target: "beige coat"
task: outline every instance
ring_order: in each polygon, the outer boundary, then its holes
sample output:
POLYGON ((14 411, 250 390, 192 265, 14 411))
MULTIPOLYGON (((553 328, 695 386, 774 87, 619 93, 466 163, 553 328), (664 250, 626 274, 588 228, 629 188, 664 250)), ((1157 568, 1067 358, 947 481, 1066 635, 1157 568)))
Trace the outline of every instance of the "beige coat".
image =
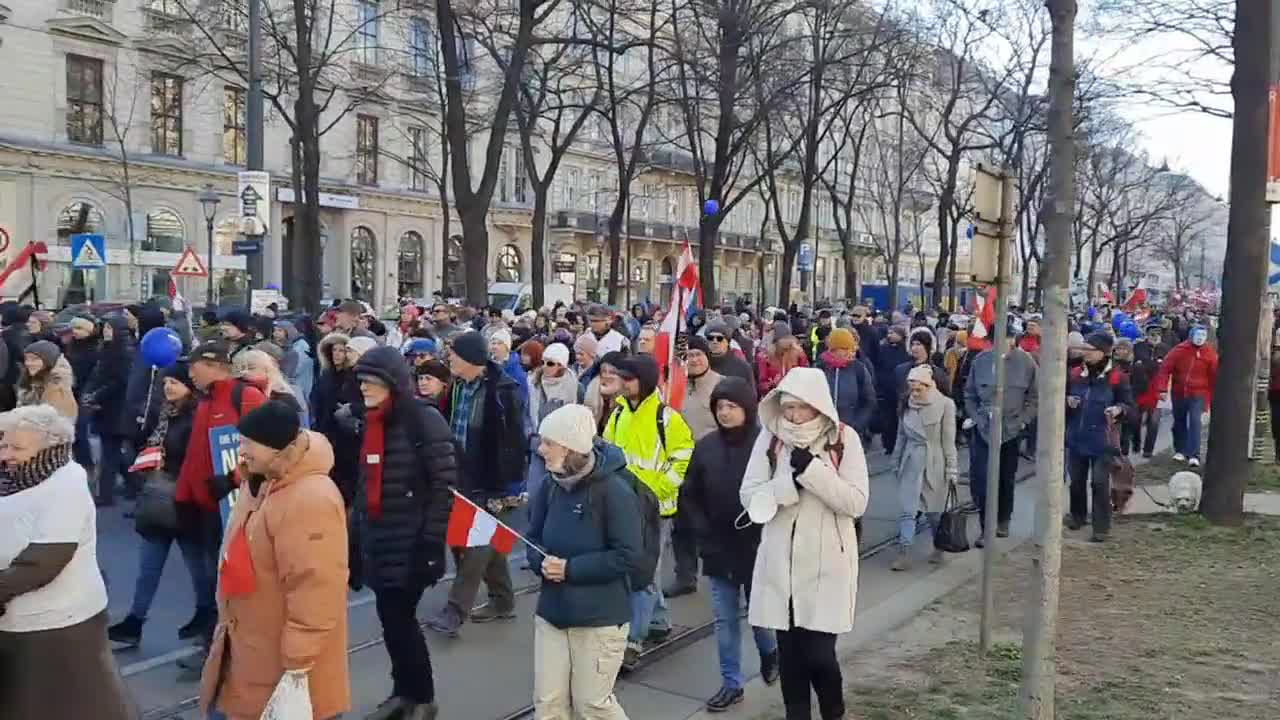
POLYGON ((715 416, 710 404, 712 393, 722 378, 721 374, 709 369, 705 374, 697 378, 689 378, 686 396, 681 414, 692 432, 695 440, 701 439, 716 429, 715 416))
POLYGON ((18 406, 45 404, 53 406, 59 413, 73 421, 77 418, 78 405, 73 393, 74 378, 72 369, 65 356, 59 356, 53 367, 33 379, 28 374, 24 364, 18 383, 18 406))
POLYGON ((740 498, 744 507, 751 508, 754 496, 763 495, 763 503, 776 507, 776 515, 764 525, 755 563, 749 608, 749 622, 754 626, 782 630, 793 628, 789 609, 794 609, 794 627, 835 634, 851 631, 854 622, 859 561, 854 520, 866 511, 869 494, 869 477, 861 441, 852 427, 841 426, 822 370, 796 367, 761 402, 759 411, 762 430, 758 436, 741 485, 740 498), (793 448, 778 441, 775 463, 768 456, 778 434, 781 415, 780 393, 787 393, 802 399, 831 421, 831 431, 808 446, 813 458, 801 476, 793 477, 790 457, 793 448), (834 463, 836 435, 843 446, 838 467, 834 463))
POLYGON ((919 408, 912 408, 909 403, 900 421, 893 459, 893 466, 898 476, 899 490, 899 503, 904 512, 943 512, 949 488, 955 483, 958 475, 958 462, 955 441, 956 425, 954 401, 936 390, 934 402, 919 408), (915 438, 924 438, 924 453, 917 453, 915 438))
POLYGON ((232 720, 257 720, 284 671, 307 669, 314 718, 331 718, 350 709, 351 701, 347 649, 348 534, 343 500, 328 474, 335 460, 332 448, 323 435, 308 430, 309 449, 287 475, 262 486, 256 498, 245 489, 240 492, 224 534, 223 554, 242 526, 246 526, 257 588, 249 594, 227 598, 219 591, 219 621, 201 682, 201 705, 206 711, 212 702, 232 720))

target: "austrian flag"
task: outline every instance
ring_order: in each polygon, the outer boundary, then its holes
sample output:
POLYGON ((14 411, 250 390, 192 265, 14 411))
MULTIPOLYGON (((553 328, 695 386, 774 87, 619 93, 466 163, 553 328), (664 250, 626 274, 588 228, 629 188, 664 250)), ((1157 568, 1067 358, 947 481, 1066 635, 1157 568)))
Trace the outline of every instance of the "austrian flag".
POLYGON ((508 553, 512 551, 519 536, 510 528, 500 522, 492 515, 476 505, 462 495, 455 492, 446 537, 448 545, 452 547, 478 547, 490 545, 499 552, 508 553))

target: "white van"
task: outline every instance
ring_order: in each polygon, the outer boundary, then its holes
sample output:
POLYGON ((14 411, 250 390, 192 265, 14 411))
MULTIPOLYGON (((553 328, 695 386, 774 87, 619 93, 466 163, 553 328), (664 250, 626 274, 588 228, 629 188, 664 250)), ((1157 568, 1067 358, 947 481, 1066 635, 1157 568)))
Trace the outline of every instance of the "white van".
MULTIPOLYGON (((490 306, 520 312, 532 308, 532 285, 527 283, 505 282, 495 282, 490 284, 488 291, 490 306)), ((568 304, 573 302, 573 285, 561 283, 549 283, 544 285, 544 306, 551 307, 558 301, 568 304)))

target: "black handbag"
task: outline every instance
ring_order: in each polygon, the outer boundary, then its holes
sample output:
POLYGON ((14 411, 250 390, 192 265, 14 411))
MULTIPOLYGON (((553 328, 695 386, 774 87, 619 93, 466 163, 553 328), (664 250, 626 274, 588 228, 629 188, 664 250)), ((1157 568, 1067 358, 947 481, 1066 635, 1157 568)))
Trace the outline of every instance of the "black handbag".
POLYGON ((147 474, 138 497, 135 513, 135 524, 138 532, 144 534, 176 534, 180 529, 176 501, 176 479, 169 473, 162 470, 153 470, 147 474))
POLYGON ((955 482, 951 482, 944 509, 940 516, 934 536, 934 544, 937 549, 945 552, 958 553, 965 552, 970 549, 967 528, 967 515, 960 509, 955 482))

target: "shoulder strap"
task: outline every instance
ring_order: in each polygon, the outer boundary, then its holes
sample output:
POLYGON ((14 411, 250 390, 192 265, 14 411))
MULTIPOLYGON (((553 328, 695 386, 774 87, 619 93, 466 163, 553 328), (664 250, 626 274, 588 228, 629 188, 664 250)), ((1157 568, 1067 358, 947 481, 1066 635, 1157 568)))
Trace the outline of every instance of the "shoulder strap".
POLYGON ((837 440, 833 443, 828 443, 825 448, 831 455, 834 465, 837 470, 842 462, 845 446, 843 440, 846 425, 841 421, 838 426, 838 433, 837 440))
POLYGON ((778 450, 782 447, 782 443, 778 437, 774 434, 771 438, 766 454, 768 460, 771 473, 776 469, 778 450))
POLYGON ((665 426, 667 421, 666 412, 668 408, 665 403, 659 402, 656 418, 657 434, 661 450, 664 457, 666 456, 666 443, 665 426))

